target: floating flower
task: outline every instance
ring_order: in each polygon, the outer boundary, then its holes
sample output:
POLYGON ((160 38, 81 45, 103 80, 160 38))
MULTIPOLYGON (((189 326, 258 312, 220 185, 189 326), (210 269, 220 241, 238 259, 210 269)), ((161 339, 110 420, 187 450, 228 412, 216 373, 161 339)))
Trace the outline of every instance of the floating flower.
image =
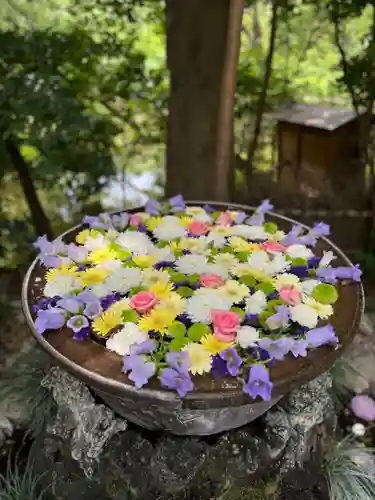
POLYGON ((223 310, 229 310, 232 304, 232 301, 227 299, 224 295, 222 295, 215 289, 201 288, 195 292, 193 296, 187 300, 186 311, 189 318, 195 322, 201 322, 207 324, 211 323, 212 320, 211 311, 216 308, 223 310))
POLYGON ((164 299, 168 298, 173 290, 174 289, 173 284, 169 283, 158 283, 160 284, 155 284, 150 286, 150 291, 154 294, 157 299, 164 299))
POLYGON ((131 214, 129 224, 131 226, 137 226, 142 223, 142 220, 140 215, 138 214, 131 214))
POLYGON ((187 275, 194 274, 202 274, 207 271, 208 263, 207 258, 202 255, 191 254, 185 255, 180 257, 176 262, 176 269, 180 272, 187 275))
POLYGON ((105 248, 100 248, 92 251, 88 256, 88 260, 94 264, 101 264, 109 260, 113 260, 117 258, 117 253, 108 247, 103 247, 105 248))
POLYGON ((236 343, 240 345, 242 348, 247 349, 247 348, 255 346, 256 343, 259 338, 259 331, 255 328, 251 326, 248 326, 244 325, 246 326, 241 326, 237 332, 236 339, 236 343))
POLYGON ((280 291, 282 289, 286 287, 293 287, 298 289, 302 289, 302 284, 299 278, 293 274, 288 273, 284 273, 276 277, 273 282, 276 289, 276 290, 280 291))
POLYGON ((277 242, 273 241, 267 241, 263 243, 262 242, 261 247, 262 249, 270 253, 275 253, 284 252, 286 248, 285 246, 277 242))
POLYGON ((182 195, 180 194, 169 199, 170 205, 171 203, 171 208, 173 212, 183 212, 185 209, 186 208, 184 200, 182 195))
POLYGON ((184 397, 186 394, 194 389, 194 386, 188 373, 178 371, 172 368, 164 368, 161 373, 159 379, 162 386, 167 388, 176 390, 180 397, 184 397))
POLYGON ((170 280, 170 274, 166 271, 147 268, 143 270, 142 275, 142 284, 147 287, 155 285, 167 284, 170 280))
POLYGON ((283 360, 286 355, 290 350, 294 342, 293 338, 287 337, 283 337, 279 339, 274 340, 267 338, 263 338, 258 340, 258 346, 262 349, 268 352, 271 357, 277 360, 283 360))
POLYGON ((198 220, 194 220, 188 224, 188 231, 191 235, 196 236, 201 236, 206 234, 209 230, 207 223, 198 220))
POLYGON ((295 244, 287 247, 285 251, 286 254, 293 259, 301 258, 307 260, 313 257, 313 252, 308 248, 304 245, 299 244, 295 244))
POLYGON ((295 286, 291 286, 289 287, 285 287, 280 290, 279 291, 279 297, 287 304, 292 305, 296 305, 300 303, 301 301, 302 294, 300 290, 296 287, 295 286))
POLYGON ((130 348, 135 344, 139 344, 149 339, 148 334, 140 330, 136 324, 129 322, 125 323, 120 331, 112 335, 106 342, 106 348, 111 351, 113 351, 122 356, 130 354, 130 348))
POLYGON ((336 345, 338 343, 339 339, 336 337, 333 326, 328 324, 322 327, 316 328, 311 330, 307 332, 306 339, 310 347, 315 348, 319 347, 323 345, 330 344, 336 345))
POLYGON ((180 352, 171 352, 167 353, 166 358, 166 360, 169 366, 174 369, 181 373, 187 373, 189 370, 191 364, 188 353, 186 351, 182 351, 180 352))
POLYGON ((202 274, 200 277, 200 282, 204 287, 211 288, 217 288, 224 283, 224 281, 220 275, 214 274, 202 274))
POLYGON ((45 297, 49 297, 62 296, 67 295, 73 291, 81 288, 81 284, 77 277, 73 275, 69 274, 64 275, 62 274, 58 274, 52 279, 47 282, 44 288, 43 293, 45 297))
POLYGON ((83 328, 89 327, 89 323, 86 317, 82 315, 75 315, 70 317, 67 323, 67 326, 72 329, 73 333, 77 333, 83 328))
POLYGON ((88 286, 96 284, 102 284, 108 276, 109 272, 106 268, 93 267, 81 272, 79 276, 81 284, 84 286, 88 286))
POLYGON ((216 337, 220 340, 224 342, 233 342, 235 339, 236 333, 239 328, 240 323, 241 319, 238 313, 233 312, 214 309, 211 313, 212 317, 213 326, 213 330, 216 337))
POLYGON ((128 301, 120 301, 115 303, 99 316, 93 320, 92 324, 92 328, 94 332, 101 336, 105 336, 122 323, 122 314, 128 305, 128 301))
POLYGON ((186 307, 186 300, 176 293, 172 291, 167 297, 159 299, 159 301, 155 308, 161 308, 169 311, 175 313, 176 316, 183 313, 186 307))
POLYGON ((153 233, 155 237, 162 241, 171 241, 184 236, 187 230, 179 224, 181 223, 177 223, 171 224, 166 222, 160 224, 154 229, 153 233))
POLYGON ((231 342, 225 342, 219 339, 216 335, 210 334, 209 334, 201 338, 200 342, 209 353, 213 355, 218 353, 223 350, 227 348, 231 345, 231 342))
POLYGON ((284 328, 288 326, 289 322, 291 316, 289 308, 286 306, 277 306, 276 309, 276 313, 273 315, 268 317, 266 321, 267 326, 272 330, 277 329, 284 328))
POLYGON ((224 212, 222 212, 216 220, 216 223, 217 225, 226 227, 227 226, 231 226, 233 222, 233 219, 231 213, 228 211, 224 212))
POLYGON ((130 299, 129 304, 130 307, 140 313, 145 313, 149 311, 154 307, 157 302, 157 297, 151 292, 143 291, 145 292, 138 292, 130 299))
POLYGON ((133 261, 138 267, 143 268, 149 268, 153 266, 157 261, 156 257, 144 255, 140 255, 133 257, 133 261))
POLYGON ((219 356, 224 360, 226 361, 226 368, 228 372, 231 376, 236 376, 240 373, 240 368, 243 363, 242 359, 239 356, 236 350, 232 347, 230 347, 220 352, 219 356))
POLYGON ((246 297, 250 296, 250 290, 246 285, 239 283, 235 280, 227 280, 224 285, 220 286, 218 290, 222 294, 234 303, 238 303, 242 301, 246 297))
POLYGON ((123 371, 128 374, 129 379, 134 382, 135 387, 140 388, 147 384, 148 380, 154 375, 156 371, 156 367, 155 363, 146 360, 145 356, 139 355, 130 355, 124 357, 123 366, 123 371))
POLYGON ((322 319, 326 319, 332 315, 333 313, 333 309, 331 305, 329 304, 323 304, 311 297, 305 297, 304 300, 304 304, 307 305, 316 311, 319 318, 322 319))
POLYGON ((297 305, 290 308, 291 316, 292 320, 302 326, 305 326, 309 328, 313 328, 317 325, 318 319, 318 314, 316 310, 308 305, 302 303, 297 305))
POLYGON ((154 331, 159 333, 163 335, 167 333, 168 329, 171 325, 175 319, 176 315, 174 311, 171 311, 165 308, 157 308, 153 310, 152 309, 151 313, 141 318, 138 323, 139 328, 143 331, 154 331))
POLYGON ((259 290, 246 299, 246 313, 251 314, 258 314, 262 312, 266 309, 267 305, 267 301, 264 292, 263 292, 259 290))
POLYGON ((271 393, 273 386, 272 382, 270 380, 269 372, 264 366, 260 365, 255 365, 250 368, 248 381, 244 384, 243 388, 244 392, 250 396, 254 399, 259 396, 265 401, 271 401, 271 393))
POLYGON ((148 236, 143 233, 138 232, 134 231, 126 231, 120 235, 115 242, 123 249, 131 252, 136 255, 147 255, 153 247, 152 243, 148 236))
POLYGON ((47 329, 56 330, 62 328, 65 323, 66 313, 63 309, 59 308, 51 308, 46 310, 39 310, 35 324, 36 329, 39 334, 43 334, 47 329))
POLYGON ((188 344, 183 348, 183 352, 187 352, 191 364, 190 371, 193 375, 197 374, 201 375, 204 373, 209 372, 211 368, 212 360, 211 356, 204 347, 204 346, 198 343, 193 342, 188 344))

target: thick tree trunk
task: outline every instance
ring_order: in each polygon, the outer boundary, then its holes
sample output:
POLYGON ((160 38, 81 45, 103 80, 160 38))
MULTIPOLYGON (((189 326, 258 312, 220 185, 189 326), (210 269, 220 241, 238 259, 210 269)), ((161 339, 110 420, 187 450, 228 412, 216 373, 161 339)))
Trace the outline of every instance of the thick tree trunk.
POLYGON ((41 236, 45 234, 49 239, 53 239, 53 232, 49 220, 44 211, 39 199, 27 164, 21 155, 15 139, 9 136, 5 141, 5 146, 11 162, 16 171, 22 188, 28 205, 33 223, 37 234, 41 236))
POLYGON ((169 109, 167 150, 167 194, 171 195, 181 193, 187 198, 194 199, 229 200, 230 178, 233 173, 233 117, 237 67, 244 0, 167 0, 167 51, 171 82, 169 109))
POLYGON ((263 84, 257 105, 254 128, 252 138, 249 144, 246 168, 246 180, 248 191, 250 190, 254 158, 258 145, 259 139, 261 134, 263 117, 266 107, 267 96, 270 80, 272 73, 272 66, 275 49, 278 20, 279 0, 273 0, 272 11, 271 24, 267 57, 265 59, 263 84))

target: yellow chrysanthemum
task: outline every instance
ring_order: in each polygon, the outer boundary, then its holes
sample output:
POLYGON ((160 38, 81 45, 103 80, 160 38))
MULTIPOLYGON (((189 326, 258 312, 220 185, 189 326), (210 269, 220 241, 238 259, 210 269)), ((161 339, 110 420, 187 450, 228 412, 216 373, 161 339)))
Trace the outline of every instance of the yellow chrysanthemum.
POLYGON ((163 299, 168 298, 173 290, 174 289, 172 284, 170 283, 160 283, 153 285, 150 287, 150 291, 159 299, 163 299))
POLYGON ((156 308, 151 311, 151 313, 141 318, 138 323, 138 327, 143 331, 155 331, 161 334, 166 334, 169 328, 175 319, 176 315, 174 312, 169 310, 165 308, 156 308))
POLYGON ((239 263, 241 264, 236 264, 231 271, 231 273, 238 277, 247 276, 251 276, 257 280, 266 283, 271 283, 272 285, 273 281, 272 278, 264 273, 258 269, 252 268, 249 264, 243 263, 239 263))
POLYGON ((183 312, 185 308, 186 303, 186 299, 183 298, 178 294, 172 291, 167 298, 162 299, 156 307, 156 309, 161 308, 169 311, 177 316, 183 312))
POLYGON ((92 321, 92 327, 93 331, 99 335, 104 336, 108 334, 112 330, 121 324, 122 321, 121 312, 108 310, 92 321))
POLYGON ((199 215, 207 213, 203 207, 195 206, 189 206, 188 208, 187 206, 185 212, 190 216, 195 217, 199 215))
POLYGON ((138 266, 142 268, 147 268, 151 267, 157 262, 156 258, 152 256, 140 255, 141 256, 137 256, 133 257, 133 262, 138 266))
POLYGON ((117 258, 118 257, 116 252, 108 247, 104 247, 106 248, 102 248, 94 250, 88 255, 88 260, 94 264, 96 265, 101 264, 109 260, 113 260, 117 258))
POLYGON ((256 243, 250 243, 243 238, 236 236, 234 236, 229 238, 229 245, 237 252, 252 252, 260 249, 260 245, 256 243))
POLYGON ((216 234, 224 236, 228 236, 232 233, 232 229, 230 227, 220 226, 215 226, 211 228, 211 231, 216 234))
POLYGON ((167 271, 163 270, 159 270, 151 268, 148 268, 143 270, 142 277, 142 284, 147 287, 168 283, 170 280, 170 275, 167 271))
POLYGON ((99 233, 97 230, 93 229, 85 229, 78 233, 75 239, 78 244, 82 244, 83 245, 88 237, 95 238, 97 237, 99 233))
POLYGON ((206 250, 208 245, 207 244, 204 239, 194 238, 188 238, 182 237, 179 244, 180 249, 184 250, 188 250, 192 252, 193 253, 202 253, 206 250))
POLYGON ((90 286, 90 285, 103 283, 108 276, 110 271, 104 268, 94 267, 86 270, 78 274, 81 282, 83 286, 90 286))
POLYGON ((310 297, 306 297, 303 301, 305 305, 306 305, 310 307, 315 310, 318 315, 318 317, 322 319, 326 319, 332 315, 333 313, 333 307, 330 305, 326 305, 321 303, 310 297))
POLYGON ((207 352, 211 354, 212 355, 214 355, 231 346, 233 344, 231 343, 223 342, 219 340, 216 336, 212 334, 208 334, 201 339, 201 343, 207 352))
POLYGON ((182 216, 180 219, 180 223, 183 227, 187 227, 193 220, 193 218, 191 217, 186 216, 182 216))
POLYGON ((153 216, 148 219, 146 223, 147 227, 150 231, 152 231, 162 223, 163 219, 159 216, 153 216))
POLYGON ((77 271, 77 267, 66 264, 62 264, 59 268, 49 269, 46 273, 46 281, 49 282, 53 280, 56 276, 61 275, 75 275, 77 271))
POLYGON ((218 291, 230 299, 235 303, 241 302, 242 300, 250 294, 249 288, 246 285, 242 284, 235 280, 227 280, 226 283, 218 288, 218 291))
POLYGON ((171 244, 169 245, 172 252, 180 251, 181 249, 179 240, 175 240, 169 243, 171 244))
POLYGON ((297 288, 300 289, 302 288, 302 284, 297 276, 294 275, 289 273, 284 273, 286 274, 280 275, 274 279, 273 283, 276 289, 280 290, 284 287, 290 287, 292 286, 297 288))
POLYGON ((115 314, 119 314, 121 318, 121 316, 124 311, 130 309, 129 303, 129 299, 125 298, 122 299, 116 302, 109 307, 106 312, 109 312, 115 314))
POLYGON ((212 362, 212 358, 209 352, 205 348, 202 344, 192 342, 186 345, 187 346, 182 349, 188 353, 191 364, 189 371, 193 374, 202 374, 210 371, 212 362))

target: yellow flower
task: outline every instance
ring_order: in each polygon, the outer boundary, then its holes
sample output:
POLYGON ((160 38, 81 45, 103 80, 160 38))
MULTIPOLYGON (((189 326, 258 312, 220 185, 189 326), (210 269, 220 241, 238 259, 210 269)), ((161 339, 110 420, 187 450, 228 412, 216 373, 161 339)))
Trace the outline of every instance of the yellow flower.
POLYGON ((170 283, 159 283, 151 286, 149 291, 150 291, 159 299, 163 299, 168 298, 173 290, 174 289, 172 284, 170 283))
POLYGON ((127 309, 129 309, 129 300, 125 298, 113 304, 104 312, 92 322, 92 327, 93 331, 100 335, 105 336, 112 330, 121 324, 122 324, 122 313, 127 309))
POLYGON ((195 206, 188 206, 190 207, 186 207, 185 212, 190 216, 195 217, 202 214, 205 214, 206 212, 203 207, 195 206))
POLYGON ((106 312, 109 312, 115 314, 119 314, 121 318, 121 316, 124 311, 130 309, 129 303, 129 299, 125 298, 122 299, 116 302, 109 307, 106 312))
POLYGON ((178 294, 174 292, 171 292, 168 297, 162 299, 156 307, 156 309, 161 308, 170 311, 171 313, 173 312, 176 316, 180 314, 184 311, 186 303, 186 299, 184 299, 178 294))
POLYGON ((192 342, 186 345, 182 350, 188 353, 191 365, 189 371, 193 374, 202 374, 210 371, 212 362, 212 358, 209 352, 205 348, 202 344, 192 342))
POLYGON ((235 280, 229 280, 218 289, 221 293, 230 299, 235 303, 240 302, 246 297, 250 294, 249 288, 246 285, 239 283, 235 280))
POLYGON ((87 286, 91 286, 90 285, 103 283, 108 276, 110 271, 104 268, 94 267, 85 270, 79 274, 80 280, 83 286, 87 286))
POLYGON ((297 288, 301 291, 302 286, 301 282, 297 276, 289 273, 284 273, 286 274, 280 275, 274 280, 275 289, 280 290, 284 287, 290 287, 292 286, 297 288))
POLYGON ((215 226, 211 228, 211 231, 216 234, 224 236, 228 236, 232 233, 232 229, 230 227, 220 226, 215 226))
POLYGON ((75 275, 77 271, 77 267, 66 264, 62 264, 60 267, 48 270, 46 273, 46 281, 49 282, 53 280, 56 276, 61 275, 70 275, 74 276, 75 275))
POLYGON ((99 233, 97 230, 91 229, 85 229, 78 233, 75 239, 77 243, 78 243, 83 245, 88 237, 95 238, 97 237, 99 233))
POLYGON ((115 260, 117 257, 117 253, 113 250, 108 247, 104 248, 102 248, 94 250, 89 254, 88 259, 90 261, 94 264, 98 265, 103 263, 109 260, 115 260))
POLYGON ((143 331, 155 331, 161 334, 165 334, 175 319, 176 315, 174 312, 169 310, 165 308, 158 308, 152 310, 150 314, 144 316, 140 319, 138 323, 138 327, 143 331))
POLYGON ((315 300, 314 298, 306 297, 303 301, 305 305, 309 306, 310 307, 315 310, 319 318, 324 319, 326 319, 333 314, 333 307, 330 305, 325 305, 315 300))
POLYGON ((255 278, 256 280, 267 283, 271 283, 272 285, 273 281, 272 278, 271 278, 264 273, 258 269, 252 268, 249 264, 243 263, 239 263, 234 266, 232 271, 230 272, 236 276, 240 277, 245 276, 251 276, 255 278))
POLYGON ((157 261, 155 257, 143 255, 139 255, 141 256, 134 256, 133 258, 133 262, 138 266, 142 268, 148 268, 153 266, 157 261))
POLYGON ((231 342, 229 343, 221 341, 214 335, 212 334, 208 334, 201 339, 201 343, 205 349, 209 354, 214 355, 231 346, 232 344, 231 342))
POLYGON ((159 216, 153 216, 148 219, 146 223, 147 227, 150 231, 152 231, 162 223, 162 218, 159 216))
POLYGON ((194 253, 204 253, 206 250, 208 245, 207 244, 204 239, 194 238, 181 238, 179 245, 180 249, 184 250, 188 250, 194 253))
POLYGON ((193 218, 191 217, 186 216, 182 216, 180 219, 180 223, 183 227, 187 227, 193 220, 193 218))
POLYGON ((144 286, 150 286, 164 284, 168 283, 170 280, 170 276, 168 272, 164 270, 157 270, 152 268, 148 268, 143 270, 142 277, 142 281, 144 286))
POLYGON ((234 236, 229 238, 229 243, 232 248, 237 252, 252 252, 260 249, 260 245, 256 243, 250 243, 244 239, 238 236, 234 236))
POLYGON ((172 252, 180 251, 181 249, 180 242, 177 240, 175 240, 170 243, 170 248, 172 252))

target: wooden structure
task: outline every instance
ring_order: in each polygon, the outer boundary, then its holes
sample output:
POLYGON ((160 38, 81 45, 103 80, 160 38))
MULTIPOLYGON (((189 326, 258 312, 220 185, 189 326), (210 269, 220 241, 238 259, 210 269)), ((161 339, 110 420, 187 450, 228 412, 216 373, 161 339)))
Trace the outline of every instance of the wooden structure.
POLYGON ((345 109, 307 104, 295 104, 277 111, 273 116, 277 120, 278 134, 279 171, 279 187, 284 194, 295 193, 301 194, 305 197, 306 201, 320 197, 339 201, 338 205, 355 207, 364 199, 365 185, 365 167, 360 161, 359 155, 360 149, 359 145, 361 118, 353 111, 345 109))

